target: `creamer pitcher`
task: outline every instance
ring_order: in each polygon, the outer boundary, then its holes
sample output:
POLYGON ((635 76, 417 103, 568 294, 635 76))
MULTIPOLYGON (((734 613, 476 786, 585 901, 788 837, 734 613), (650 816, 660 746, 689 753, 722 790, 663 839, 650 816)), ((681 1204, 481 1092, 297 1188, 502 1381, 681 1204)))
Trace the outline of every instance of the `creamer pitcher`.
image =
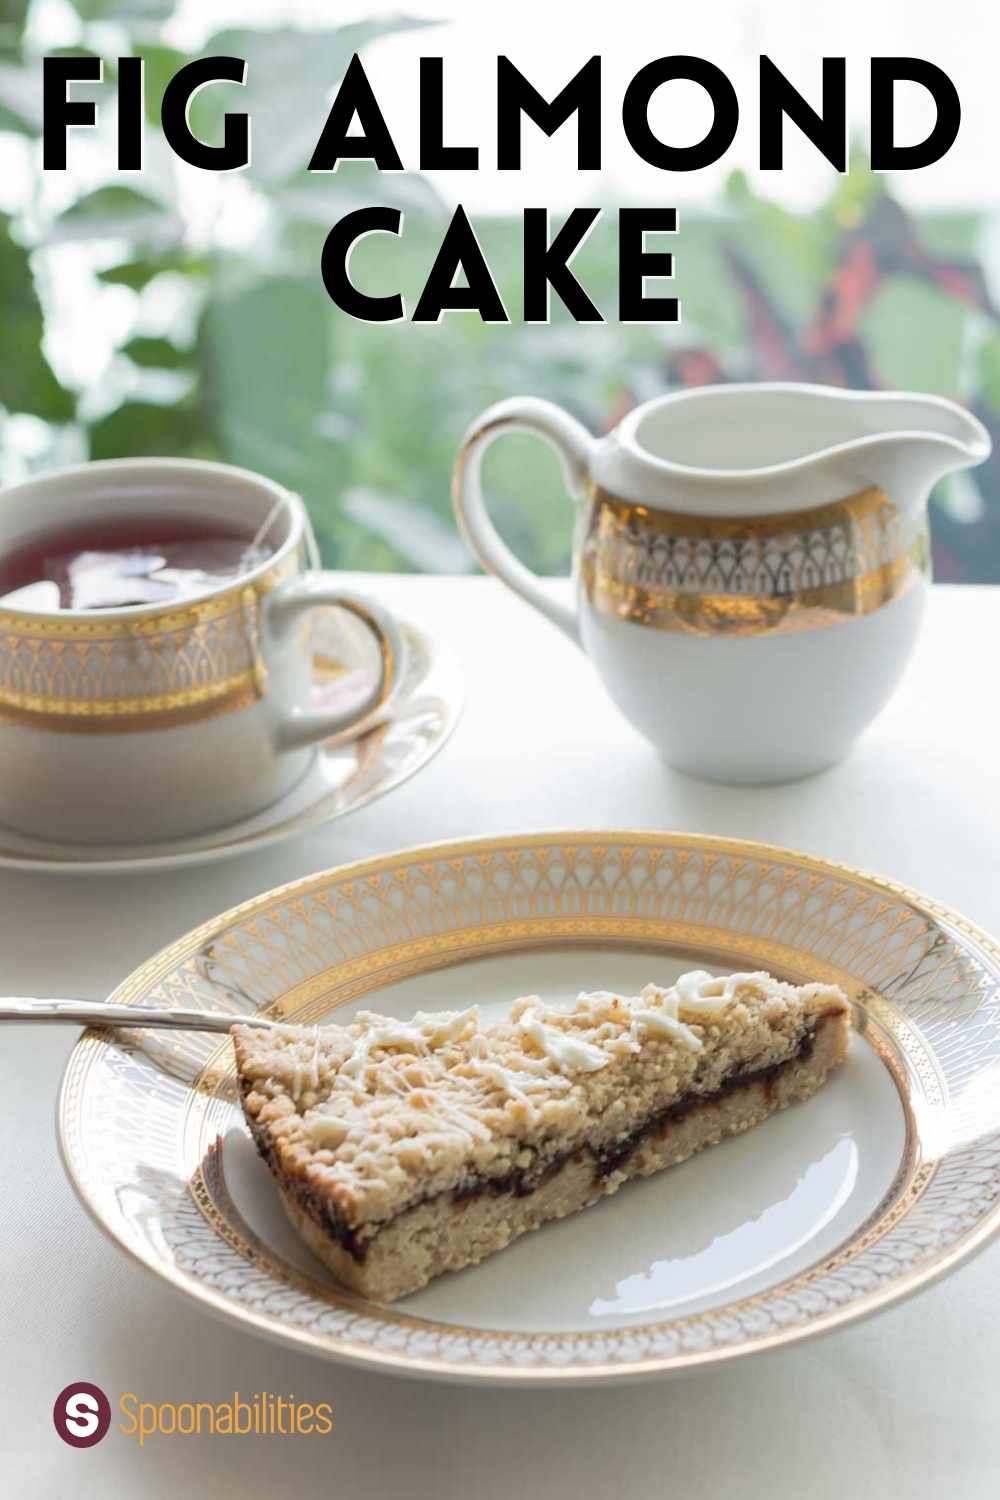
POLYGON ((778 383, 704 387, 660 397, 636 408, 609 435, 598 439, 552 403, 525 397, 501 402, 484 413, 468 432, 454 475, 455 511, 470 546, 484 566, 569 635, 591 657, 618 707, 672 766, 703 778, 740 783, 780 782, 819 770, 839 760, 891 696, 916 640, 930 579, 927 496, 942 475, 982 462, 990 453, 990 436, 975 418, 949 400, 917 394, 855 392, 817 386, 778 383), (564 607, 506 547, 488 517, 479 478, 483 451, 495 438, 515 430, 533 431, 558 450, 577 510, 574 548, 575 606, 564 607))

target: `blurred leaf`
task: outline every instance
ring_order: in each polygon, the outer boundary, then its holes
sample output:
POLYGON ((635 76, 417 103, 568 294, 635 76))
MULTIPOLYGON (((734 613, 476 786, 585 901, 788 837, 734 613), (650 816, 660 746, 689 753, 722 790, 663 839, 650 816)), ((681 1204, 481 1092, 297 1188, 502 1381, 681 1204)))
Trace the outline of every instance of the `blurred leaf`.
POLYGON ((820 292, 833 268, 835 249, 835 232, 824 215, 805 215, 791 211, 775 203, 749 195, 742 204, 739 219, 729 235, 750 260, 767 288, 795 318, 806 318, 813 310, 820 292))
POLYGON ((180 68, 191 59, 187 55, 171 47, 161 45, 143 44, 142 51, 144 66, 144 93, 146 118, 155 126, 159 128, 162 99, 165 88, 180 68))
POLYGON ((11 59, 19 59, 29 0, 0 0, 0 56, 11 59))
POLYGON ((63 422, 72 419, 75 401, 55 377, 42 352, 43 319, 27 252, 9 237, 9 219, 0 215, 0 286, 3 290, 3 315, 0 319, 0 403, 10 412, 29 413, 50 421, 63 422))
POLYGON ((376 202, 401 209, 406 213, 443 219, 447 212, 438 191, 424 178, 414 173, 383 174, 370 162, 346 162, 334 173, 314 173, 304 170, 288 181, 274 188, 269 195, 273 203, 289 218, 316 223, 328 228, 345 214, 376 202))
POLYGON ((964 306, 933 287, 909 277, 896 276, 885 279, 860 326, 882 385, 952 396, 959 388, 959 375, 968 313, 964 306))
POLYGON ((199 333, 202 402, 206 423, 226 459, 261 471, 302 492, 329 500, 330 449, 318 430, 318 418, 325 402, 330 361, 330 305, 317 274, 300 277, 274 277, 227 291, 221 288, 209 299, 199 333))
POLYGON ((753 199, 753 192, 746 172, 741 168, 735 168, 729 172, 725 180, 723 190, 723 198, 726 203, 737 210, 753 199))
POLYGON ((176 0, 71 0, 75 10, 83 21, 162 22, 168 20, 175 8, 176 0))
POLYGON ((343 512, 376 535, 383 537, 419 571, 450 573, 464 573, 472 570, 473 563, 469 553, 452 525, 442 520, 425 508, 403 499, 382 494, 367 488, 356 488, 348 491, 343 498, 343 512))
POLYGON ((276 29, 272 30, 226 30, 215 35, 202 47, 203 54, 236 56, 247 61, 247 85, 221 84, 203 89, 192 102, 190 116, 193 130, 205 143, 221 143, 226 112, 250 113, 253 123, 251 178, 260 184, 284 182, 307 167, 327 116, 330 97, 354 53, 377 38, 435 23, 391 14, 329 30, 276 29))
POLYGON ((167 273, 181 274, 190 280, 208 276, 213 272, 214 262, 210 257, 188 255, 179 249, 175 251, 126 262, 97 272, 98 279, 106 284, 125 286, 135 291, 142 291, 156 276, 167 273))
POLYGON ((996 412, 1000 414, 1000 332, 993 330, 983 341, 979 349, 977 358, 978 376, 982 394, 996 412))
POLYGON ((30 0, 0 0, 0 25, 4 28, 11 28, 19 31, 23 29, 30 0))
POLYGON ((179 239, 182 229, 181 221, 158 200, 129 187, 110 185, 98 189, 77 200, 57 220, 48 237, 50 242, 56 243, 74 240, 92 240, 106 238, 121 238, 144 244, 164 245, 179 239))
POLYGON ((193 357, 192 351, 183 351, 166 338, 136 336, 124 345, 121 352, 126 355, 135 363, 144 368, 169 369, 185 369, 190 367, 193 357))
POLYGON ((12 62, 0 60, 0 129, 32 134, 40 133, 42 126, 42 93, 40 71, 18 65, 12 62))
MULTIPOLYGON (((34 55, 25 61, 17 28, 5 25, 0 19, 0 130, 40 136, 43 124, 43 79, 41 59, 34 55)), ((51 46, 46 49, 46 57, 93 56, 92 50, 82 45, 72 46, 51 46)), ((115 59, 105 58, 103 68, 103 83, 112 86, 118 76, 115 59)), ((100 85, 93 81, 75 84, 76 89, 99 89, 100 85)), ((4 0, 0 0, 0 16, 3 12, 4 0)))
POLYGON ((197 410, 193 405, 163 405, 141 402, 127 402, 90 428, 90 455, 92 459, 141 456, 184 456, 204 452, 204 442, 197 410))
POLYGON ((975 261, 983 259, 978 255, 980 233, 982 226, 982 215, 969 210, 965 211, 960 210, 936 213, 920 218, 919 231, 922 242, 926 249, 937 255, 965 258, 975 261))
POLYGON ((861 224, 877 199, 883 195, 885 189, 883 176, 871 172, 869 158, 866 150, 860 142, 854 141, 851 145, 847 173, 837 178, 834 190, 823 211, 836 225, 840 230, 851 230, 861 224))

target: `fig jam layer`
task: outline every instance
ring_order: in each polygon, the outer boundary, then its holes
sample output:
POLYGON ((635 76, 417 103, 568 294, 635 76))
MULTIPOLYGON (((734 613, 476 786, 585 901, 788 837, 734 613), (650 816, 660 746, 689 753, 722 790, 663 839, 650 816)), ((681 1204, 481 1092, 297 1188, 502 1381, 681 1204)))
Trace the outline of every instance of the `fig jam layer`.
MULTIPOLYGON (((746 1087, 764 1084, 766 1097, 771 1097, 777 1079, 787 1070, 807 1060, 813 1051, 818 1031, 826 1017, 822 1014, 804 1031, 796 1051, 781 1062, 733 1073, 711 1094, 690 1094, 655 1114, 611 1147, 599 1150, 585 1145, 547 1159, 540 1171, 538 1167, 496 1178, 472 1179, 460 1187, 435 1196, 456 1206, 485 1194, 509 1194, 519 1199, 530 1195, 554 1177, 568 1162, 591 1158, 597 1184, 625 1166, 632 1155, 647 1140, 663 1136, 675 1122, 746 1087)), ((359 1265, 363 1265, 379 1233, 396 1220, 372 1226, 369 1232, 345 1224, 321 1193, 305 1184, 282 1182, 302 1210, 359 1265)), ((274 1174, 282 1181, 265 1133, 252 1127, 257 1147, 274 1174)), ((409 1213, 418 1204, 408 1204, 402 1212, 409 1213)), ((434 1198, 419 1201, 433 1202, 434 1198)))

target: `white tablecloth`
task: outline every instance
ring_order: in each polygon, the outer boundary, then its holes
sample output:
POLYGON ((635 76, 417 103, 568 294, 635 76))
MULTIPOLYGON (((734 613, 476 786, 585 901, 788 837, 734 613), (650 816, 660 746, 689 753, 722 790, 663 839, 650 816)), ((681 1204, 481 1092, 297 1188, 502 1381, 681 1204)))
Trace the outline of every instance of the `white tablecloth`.
MULTIPOLYGON (((71 1029, 4 1028, 0 1067, 4 1143, 0 1155, 0 1491, 5 1496, 256 1496, 430 1497, 708 1496, 984 1500, 1000 1493, 1000 1244, 920 1297, 870 1322, 799 1347, 692 1378, 581 1393, 468 1390, 351 1372, 265 1343, 207 1317, 125 1259, 86 1218, 63 1178, 54 1140, 53 1109, 71 1029), (266 1391, 334 1405, 336 1429, 330 1438, 153 1438, 143 1450, 113 1427, 101 1445, 85 1451, 63 1445, 50 1420, 54 1396, 74 1379, 97 1382, 116 1401, 127 1390, 153 1401, 225 1400, 234 1392, 266 1391)), ((104 996, 140 959, 199 921, 272 885, 337 863, 446 837, 558 827, 678 828, 774 841, 888 874, 960 909, 987 929, 1000 930, 1000 718, 996 680, 1000 589, 938 589, 915 663, 895 700, 848 761, 830 773, 784 788, 739 790, 701 784, 668 771, 617 715, 582 655, 491 580, 385 578, 377 592, 454 644, 467 672, 467 708, 452 743, 424 773, 381 803, 282 847, 202 870, 84 880, 0 872, 0 948, 4 993, 104 996)))

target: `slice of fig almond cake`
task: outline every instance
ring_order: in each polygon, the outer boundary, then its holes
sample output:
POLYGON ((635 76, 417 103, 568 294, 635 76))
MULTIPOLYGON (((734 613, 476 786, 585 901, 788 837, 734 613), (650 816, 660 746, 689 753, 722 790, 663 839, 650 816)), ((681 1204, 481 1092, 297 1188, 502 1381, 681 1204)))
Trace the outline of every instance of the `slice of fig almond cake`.
POLYGON ((847 1055, 850 1009, 840 989, 820 982, 794 986, 757 971, 719 978, 694 970, 666 988, 650 983, 634 998, 603 991, 581 994, 570 1007, 545 1006, 536 996, 515 1000, 506 1019, 487 1025, 475 1009, 416 1014, 406 1022, 364 1011, 350 1024, 263 1029, 235 1025, 234 1035, 244 1113, 258 1148, 274 1175, 287 1213, 307 1244, 344 1285, 373 1300, 390 1301, 417 1290, 438 1274, 479 1262, 527 1231, 589 1205, 635 1176, 656 1173, 814 1093, 847 1055))

